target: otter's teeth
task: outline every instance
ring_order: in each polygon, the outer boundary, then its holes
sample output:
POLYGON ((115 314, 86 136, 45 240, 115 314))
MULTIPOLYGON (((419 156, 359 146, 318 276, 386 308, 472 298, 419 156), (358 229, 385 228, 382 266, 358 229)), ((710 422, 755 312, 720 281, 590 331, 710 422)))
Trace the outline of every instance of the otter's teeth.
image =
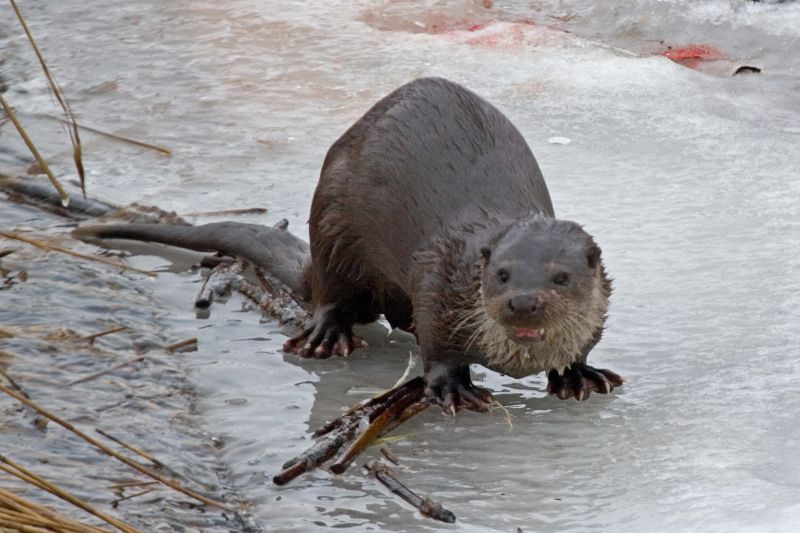
POLYGON ((544 334, 544 329, 537 329, 519 328, 515 328, 513 331, 516 336, 520 338, 529 338, 534 339, 542 337, 544 334))

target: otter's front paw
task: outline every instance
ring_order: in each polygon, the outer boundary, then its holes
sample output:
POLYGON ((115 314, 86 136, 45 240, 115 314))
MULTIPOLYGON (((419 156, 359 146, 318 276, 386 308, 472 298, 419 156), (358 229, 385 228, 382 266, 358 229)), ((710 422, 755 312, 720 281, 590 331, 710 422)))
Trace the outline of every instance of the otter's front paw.
POLYGON ((562 376, 554 369, 548 372, 548 392, 557 396, 561 399, 567 399, 574 396, 579 402, 587 399, 593 391, 606 394, 611 392, 615 386, 621 386, 624 381, 622 377, 608 369, 598 369, 582 363, 575 363, 565 369, 562 376))
POLYGON ((468 366, 453 369, 446 367, 433 367, 425 374, 425 394, 432 402, 441 406, 445 413, 455 415, 458 410, 465 409, 481 412, 488 411, 494 400, 490 391, 474 385, 471 380, 468 366))
POLYGON ((334 355, 347 357, 353 350, 367 345, 363 339, 353 333, 352 325, 337 318, 334 310, 325 310, 315 313, 310 325, 298 335, 286 341, 282 347, 285 352, 295 353, 304 358, 328 358, 334 355))

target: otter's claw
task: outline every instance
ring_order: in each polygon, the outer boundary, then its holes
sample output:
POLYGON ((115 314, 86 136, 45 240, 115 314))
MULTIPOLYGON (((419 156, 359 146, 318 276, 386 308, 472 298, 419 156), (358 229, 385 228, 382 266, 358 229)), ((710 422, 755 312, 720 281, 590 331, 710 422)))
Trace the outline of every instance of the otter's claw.
POLYGON ((430 372, 426 375, 427 384, 425 390, 425 396, 435 403, 441 406, 444 412, 454 416, 460 409, 467 409, 479 412, 486 412, 494 402, 490 390, 475 386, 470 380, 468 366, 452 372, 447 369, 444 373, 430 372))
POLYGON ((599 393, 608 394, 616 387, 621 386, 624 382, 623 378, 617 374, 607 369, 598 369, 582 363, 576 363, 565 369, 562 376, 554 369, 548 372, 548 392, 557 396, 561 399, 567 399, 574 396, 576 400, 582 401, 588 398, 593 391, 599 393))
POLYGON ((366 342, 360 337, 354 334, 351 325, 343 323, 337 319, 332 312, 323 312, 316 315, 309 326, 298 335, 286 341, 282 347, 285 352, 295 353, 304 358, 328 358, 334 355, 346 357, 355 349, 366 346, 366 342))

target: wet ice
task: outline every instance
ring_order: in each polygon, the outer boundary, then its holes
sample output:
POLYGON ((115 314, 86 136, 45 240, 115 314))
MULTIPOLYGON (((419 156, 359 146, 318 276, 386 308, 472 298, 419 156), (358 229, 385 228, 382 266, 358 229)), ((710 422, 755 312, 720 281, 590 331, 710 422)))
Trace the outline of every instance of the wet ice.
MULTIPOLYGON (((280 7, 246 0, 223 2, 129 2, 111 11, 94 2, 21 3, 74 107, 87 122, 172 148, 171 159, 89 135, 86 151, 90 192, 120 202, 141 201, 181 212, 267 205, 269 215, 248 220, 270 224, 286 216, 292 230, 303 236, 310 199, 326 148, 379 97, 415 76, 442 75, 467 85, 503 110, 527 138, 549 184, 557 215, 583 223, 601 245, 615 286, 607 332, 590 361, 619 371, 628 381, 608 399, 595 395, 583 405, 545 397, 543 376, 516 381, 476 368, 514 418, 510 428, 501 413, 446 418, 432 410, 399 431, 410 438, 391 445, 411 486, 446 502, 462 531, 792 531, 798 514, 800 371, 796 325, 800 300, 799 249, 800 85, 797 54, 800 5, 725 1, 495 3, 488 13, 476 2, 282 2, 280 7), (687 68, 661 55, 667 46, 715 46, 726 58, 687 68), (730 77, 740 63, 760 66, 762 74, 730 77), (118 88, 99 92, 90 89, 111 80, 118 88)), ((254 499, 253 513, 265 528, 304 532, 321 524, 363 530, 437 530, 441 526, 420 518, 357 471, 336 479, 320 471, 282 489, 269 484, 269 476, 308 443, 307 431, 363 397, 363 389, 390 386, 403 373, 412 344, 407 338, 374 336, 373 347, 346 360, 304 361, 282 354, 279 328, 233 300, 201 322, 191 312, 196 274, 160 275, 158 299, 176 336, 199 336, 199 351, 186 361, 209 431, 226 436, 222 456, 235 473, 239 490, 254 499)), ((30 64, 8 75, 8 98, 25 114, 49 107, 48 96, 30 64)), ((67 151, 55 159, 65 173, 70 163, 67 151)), ((6 127, 0 131, 2 143, 15 143, 6 127)), ((46 134, 53 124, 36 123, 46 134)))

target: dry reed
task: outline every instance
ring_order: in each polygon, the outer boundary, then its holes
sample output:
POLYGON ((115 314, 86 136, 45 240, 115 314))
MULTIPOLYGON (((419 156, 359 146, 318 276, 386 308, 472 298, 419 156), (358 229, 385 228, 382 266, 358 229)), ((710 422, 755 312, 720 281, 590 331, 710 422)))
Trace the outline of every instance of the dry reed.
POLYGON ((204 496, 190 489, 185 488, 179 483, 161 476, 152 470, 109 448, 87 434, 77 429, 73 425, 48 411, 10 388, 0 385, 0 392, 3 392, 36 411, 47 418, 66 429, 107 455, 111 456, 143 474, 162 483, 167 486, 207 505, 230 511, 235 511, 232 507, 204 496))
POLYGON ((88 255, 73 251, 63 247, 40 240, 24 236, 16 232, 0 231, 0 236, 13 240, 17 240, 48 251, 53 251, 73 256, 77 258, 101 263, 125 270, 141 273, 153 277, 157 276, 155 272, 135 268, 115 261, 100 257, 88 255))
MULTIPOLYGON (((76 497, 40 476, 0 454, 0 470, 12 475, 24 482, 37 487, 59 498, 72 504, 97 517, 118 529, 126 533, 138 533, 138 531, 125 523, 98 510, 76 497)), ((25 519, 30 520, 30 517, 26 518, 26 514, 20 513, 15 518, 21 521, 25 519)))
POLYGON ((0 93, 0 106, 16 128, 20 136, 39 165, 45 173, 52 184, 57 191, 61 200, 62 205, 66 208, 69 204, 69 196, 64 189, 49 167, 47 163, 35 146, 22 125, 16 117, 11 107, 0 93))
POLYGON ((16 15, 39 61, 48 84, 48 88, 55 97, 62 108, 67 119, 68 131, 73 149, 73 160, 79 177, 82 194, 86 199, 85 180, 85 174, 82 161, 82 150, 76 120, 74 115, 60 87, 51 73, 37 44, 30 31, 24 18, 17 5, 15 0, 9 0, 16 15))

